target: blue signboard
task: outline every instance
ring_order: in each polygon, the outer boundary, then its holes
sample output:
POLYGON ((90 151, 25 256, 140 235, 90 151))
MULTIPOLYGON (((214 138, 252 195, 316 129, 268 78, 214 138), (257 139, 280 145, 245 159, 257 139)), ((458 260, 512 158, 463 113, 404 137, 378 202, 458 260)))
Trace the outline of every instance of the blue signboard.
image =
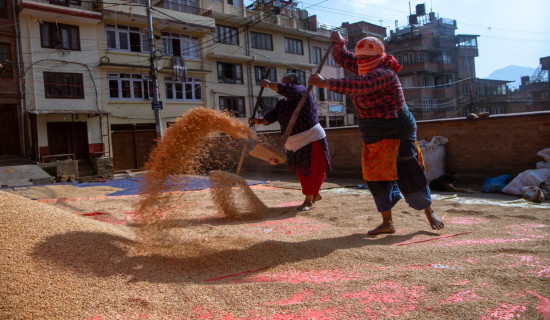
POLYGON ((161 110, 163 109, 162 102, 163 101, 152 101, 152 109, 155 110, 161 110))

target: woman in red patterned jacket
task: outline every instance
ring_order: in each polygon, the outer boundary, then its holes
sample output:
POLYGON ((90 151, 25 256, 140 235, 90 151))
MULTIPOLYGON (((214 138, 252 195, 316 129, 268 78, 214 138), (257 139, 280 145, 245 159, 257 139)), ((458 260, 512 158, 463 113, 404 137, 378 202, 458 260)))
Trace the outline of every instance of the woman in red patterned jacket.
POLYGON ((384 45, 379 39, 372 37, 363 38, 356 44, 355 53, 348 52, 345 46, 345 39, 337 32, 333 32, 329 41, 334 43, 333 56, 335 61, 344 68, 356 74, 356 76, 339 79, 324 79, 320 74, 312 74, 309 79, 309 85, 325 88, 331 91, 350 96, 353 101, 363 141, 362 162, 363 179, 365 180, 383 220, 382 224, 368 232, 369 236, 385 233, 395 233, 392 217, 392 209, 403 196, 409 206, 417 210, 423 210, 433 230, 443 229, 444 225, 431 208, 432 201, 431 194, 425 173, 421 151, 416 141, 416 121, 408 109, 397 73, 401 68, 394 57, 385 53, 384 45))

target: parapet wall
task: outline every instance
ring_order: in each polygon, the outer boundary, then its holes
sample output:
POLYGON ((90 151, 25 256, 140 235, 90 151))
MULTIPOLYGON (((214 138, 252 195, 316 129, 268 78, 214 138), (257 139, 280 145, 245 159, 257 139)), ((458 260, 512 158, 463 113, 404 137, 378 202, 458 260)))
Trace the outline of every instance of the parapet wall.
MULTIPOLYGON (((550 111, 528 113, 495 115, 485 118, 468 119, 464 118, 418 121, 418 140, 425 139, 429 141, 435 136, 444 136, 450 140, 445 146, 447 150, 446 171, 466 177, 476 177, 480 178, 505 174, 515 175, 526 170, 535 168, 537 162, 544 160, 535 154, 539 151, 550 147, 550 111)), ((326 175, 338 177, 348 177, 352 176, 361 177, 361 154, 362 142, 357 126, 326 129, 333 169, 326 175)), ((242 168, 248 172, 282 171, 287 169, 285 165, 271 166, 248 155, 242 168)), ((277 144, 280 140, 280 133, 266 133, 266 138, 277 144)))

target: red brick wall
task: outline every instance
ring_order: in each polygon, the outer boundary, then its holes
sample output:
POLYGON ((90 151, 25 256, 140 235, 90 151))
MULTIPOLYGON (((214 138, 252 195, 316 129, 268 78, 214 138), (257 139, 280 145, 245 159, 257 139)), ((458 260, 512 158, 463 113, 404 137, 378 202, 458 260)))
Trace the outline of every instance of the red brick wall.
MULTIPOLYGON (((444 136, 450 140, 446 145, 447 151, 446 171, 458 174, 486 176, 494 176, 506 173, 514 175, 526 170, 535 168, 536 163, 544 160, 535 153, 545 148, 550 148, 550 111, 521 114, 492 115, 487 118, 469 119, 461 118, 440 120, 418 121, 418 139, 431 140, 433 136, 444 136)), ((334 176, 360 176, 361 148, 362 144, 358 128, 353 127, 326 129, 329 146, 333 171, 326 174, 334 176)), ((248 171, 278 171, 285 170, 285 165, 270 166, 247 155, 243 167, 248 171)), ((272 140, 276 140, 280 137, 280 133, 268 134, 272 140)), ((238 161, 240 153, 232 156, 238 161)))

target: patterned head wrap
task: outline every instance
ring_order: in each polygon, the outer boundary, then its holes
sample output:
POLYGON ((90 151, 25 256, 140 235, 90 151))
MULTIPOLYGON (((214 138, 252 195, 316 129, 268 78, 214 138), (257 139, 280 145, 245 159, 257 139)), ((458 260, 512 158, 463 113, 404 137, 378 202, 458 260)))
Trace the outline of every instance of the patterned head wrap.
POLYGON ((374 37, 365 37, 358 42, 355 49, 355 56, 368 56, 367 58, 359 59, 357 60, 359 75, 363 75, 380 66, 387 65, 393 68, 396 73, 402 68, 394 57, 390 55, 386 55, 384 44, 378 39, 374 37))

